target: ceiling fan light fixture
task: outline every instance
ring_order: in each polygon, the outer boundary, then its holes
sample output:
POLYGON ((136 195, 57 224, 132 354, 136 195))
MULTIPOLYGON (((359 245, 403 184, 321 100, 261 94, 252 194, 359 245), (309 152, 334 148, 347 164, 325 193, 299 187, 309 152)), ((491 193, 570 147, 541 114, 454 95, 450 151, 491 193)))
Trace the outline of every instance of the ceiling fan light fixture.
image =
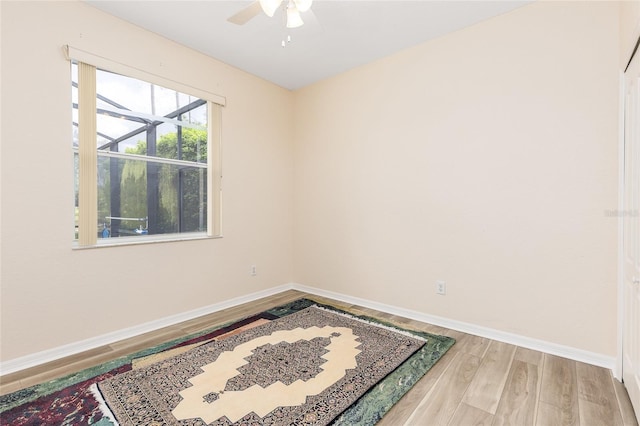
POLYGON ((312 0, 293 0, 298 11, 303 13, 307 11, 311 8, 312 2, 312 0))
POLYGON ((300 15, 299 11, 293 3, 291 0, 287 8, 287 25, 286 23, 287 28, 296 28, 302 26, 304 23, 300 15))
POLYGON ((275 12, 278 8, 282 2, 284 0, 259 0, 260 5, 263 11, 267 16, 272 17, 273 17, 275 12))

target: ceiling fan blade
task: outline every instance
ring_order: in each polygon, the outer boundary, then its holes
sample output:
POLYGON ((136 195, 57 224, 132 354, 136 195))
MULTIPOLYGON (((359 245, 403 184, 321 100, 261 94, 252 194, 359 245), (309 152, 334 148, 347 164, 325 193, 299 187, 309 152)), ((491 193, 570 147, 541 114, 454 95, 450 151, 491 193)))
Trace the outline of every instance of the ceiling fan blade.
POLYGON ((312 34, 317 34, 323 32, 323 27, 320 22, 316 15, 312 9, 311 9, 306 12, 301 13, 301 16, 304 21, 304 25, 300 27, 297 31, 300 35, 305 34, 305 38, 306 37, 312 34))
POLYGON ((261 13, 262 9, 259 1, 255 1, 248 6, 237 13, 228 18, 227 21, 238 25, 243 25, 250 20, 261 13))

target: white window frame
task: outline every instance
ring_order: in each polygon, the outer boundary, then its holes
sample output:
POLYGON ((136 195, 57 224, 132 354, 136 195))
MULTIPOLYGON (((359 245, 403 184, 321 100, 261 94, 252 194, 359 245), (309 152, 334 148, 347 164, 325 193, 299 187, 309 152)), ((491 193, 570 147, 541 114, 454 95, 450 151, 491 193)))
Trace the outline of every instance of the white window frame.
POLYGON ((79 145, 77 151, 79 158, 79 196, 78 239, 73 242, 73 248, 89 248, 105 246, 125 245, 222 237, 221 206, 222 173, 221 160, 221 123, 222 107, 227 103, 224 97, 143 71, 70 46, 64 46, 67 59, 78 63, 78 129, 79 145), (116 238, 98 239, 97 200, 97 163, 96 140, 97 135, 96 120, 96 68, 102 69, 162 86, 198 97, 207 101, 208 115, 207 125, 208 137, 207 174, 207 232, 178 233, 116 238))

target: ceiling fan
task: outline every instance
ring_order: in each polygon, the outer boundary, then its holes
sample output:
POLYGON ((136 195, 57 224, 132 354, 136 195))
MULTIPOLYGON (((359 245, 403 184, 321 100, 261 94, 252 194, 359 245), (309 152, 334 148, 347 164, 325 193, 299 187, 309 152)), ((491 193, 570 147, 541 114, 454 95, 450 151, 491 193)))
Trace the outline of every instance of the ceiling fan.
POLYGON ((286 28, 296 28, 301 26, 305 23, 302 20, 300 13, 308 11, 312 5, 312 0, 256 0, 247 7, 241 10, 227 19, 227 21, 238 25, 243 25, 263 11, 268 17, 273 17, 275 12, 281 5, 286 3, 285 7, 287 19, 286 28))

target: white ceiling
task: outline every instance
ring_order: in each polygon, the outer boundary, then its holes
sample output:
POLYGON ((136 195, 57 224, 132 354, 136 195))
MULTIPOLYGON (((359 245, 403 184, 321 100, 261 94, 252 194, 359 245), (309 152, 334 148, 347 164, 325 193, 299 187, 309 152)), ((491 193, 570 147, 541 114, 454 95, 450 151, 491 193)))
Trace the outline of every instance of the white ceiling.
POLYGON ((294 90, 407 48, 509 11, 528 3, 533 0, 466 1, 390 0, 385 1, 347 0, 314 0, 311 11, 302 14, 305 25, 296 29, 286 30, 283 13, 280 9, 272 19, 262 13, 241 26, 227 22, 227 18, 249 5, 252 1, 189 0, 147 1, 84 0, 89 4, 106 12, 288 89, 294 90), (284 49, 280 43, 289 34, 292 40, 284 49))

